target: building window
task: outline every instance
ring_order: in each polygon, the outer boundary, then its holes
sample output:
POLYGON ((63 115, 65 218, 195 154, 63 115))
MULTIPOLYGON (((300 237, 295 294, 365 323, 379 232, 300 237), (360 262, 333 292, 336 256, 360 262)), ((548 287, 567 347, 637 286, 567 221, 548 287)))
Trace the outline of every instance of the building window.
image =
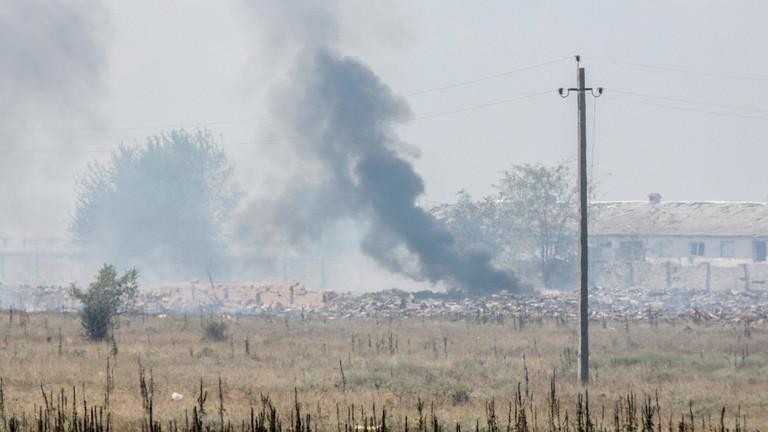
POLYGON ((628 261, 640 261, 645 259, 645 252, 644 245, 642 241, 620 241, 619 246, 618 254, 619 258, 628 261))
POLYGON ((704 242, 691 242, 690 245, 690 255, 693 256, 704 256, 705 254, 705 246, 704 242))
POLYGON ((758 262, 762 262, 766 261, 767 256, 768 252, 766 244, 766 241, 756 241, 753 243, 754 255, 754 259, 758 262))
POLYGON ((725 240, 720 242, 720 257, 735 257, 735 241, 725 240))

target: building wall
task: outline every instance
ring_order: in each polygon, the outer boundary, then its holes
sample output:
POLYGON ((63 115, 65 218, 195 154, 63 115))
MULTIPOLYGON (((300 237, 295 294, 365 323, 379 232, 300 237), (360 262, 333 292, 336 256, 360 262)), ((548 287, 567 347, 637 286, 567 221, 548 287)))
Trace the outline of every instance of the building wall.
POLYGON ((715 261, 731 261, 750 262, 754 261, 754 241, 768 241, 768 237, 754 237, 676 236, 609 236, 595 235, 590 238, 590 253, 593 261, 636 261, 666 259, 687 259, 694 263, 703 260, 710 262, 715 261), (692 243, 696 243, 696 254, 692 254, 692 243))
POLYGON ((689 290, 737 290, 764 289, 768 288, 768 263, 746 263, 722 266, 707 262, 687 263, 640 261, 623 262, 619 261, 601 261, 590 266, 590 285, 595 285, 607 288, 620 288, 633 287, 651 290, 678 289, 689 290))

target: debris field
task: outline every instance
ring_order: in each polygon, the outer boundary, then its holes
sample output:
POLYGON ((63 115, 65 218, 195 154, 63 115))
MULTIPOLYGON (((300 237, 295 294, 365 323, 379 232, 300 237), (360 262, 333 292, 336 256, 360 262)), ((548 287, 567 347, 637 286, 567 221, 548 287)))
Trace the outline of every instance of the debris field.
MULTIPOLYGON (((359 294, 309 291, 297 282, 282 284, 209 284, 195 281, 190 283, 164 286, 143 292, 135 305, 137 310, 147 313, 199 312, 231 314, 317 317, 328 319, 417 317, 457 320, 469 319, 492 320, 515 319, 549 319, 572 320, 577 318, 578 295, 574 292, 554 292, 527 294, 502 293, 480 297, 464 297, 428 291, 411 292, 392 290, 359 294)), ((632 287, 624 288, 595 286, 590 289, 590 317, 596 320, 673 320, 678 319, 705 322, 768 323, 768 291, 762 288, 733 290, 705 290, 666 288, 657 290, 632 287)), ((77 311, 78 304, 69 297, 67 288, 52 286, 34 287, 30 286, 4 287, 5 295, 2 306, 34 311, 77 311)))

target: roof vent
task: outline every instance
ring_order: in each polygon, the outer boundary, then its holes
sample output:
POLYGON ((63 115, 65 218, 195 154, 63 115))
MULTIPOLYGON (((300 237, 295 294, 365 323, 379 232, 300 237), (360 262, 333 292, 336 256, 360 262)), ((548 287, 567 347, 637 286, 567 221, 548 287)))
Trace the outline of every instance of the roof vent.
POLYGON ((657 193, 658 192, 653 192, 648 195, 648 197, 649 203, 653 205, 661 203, 662 198, 661 194, 657 193))

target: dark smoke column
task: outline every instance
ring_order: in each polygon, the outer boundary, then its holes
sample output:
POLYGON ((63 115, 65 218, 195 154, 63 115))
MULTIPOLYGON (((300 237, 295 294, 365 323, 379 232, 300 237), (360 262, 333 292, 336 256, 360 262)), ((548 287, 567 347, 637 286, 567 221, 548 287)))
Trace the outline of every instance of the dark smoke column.
POLYGON ((491 267, 491 255, 483 252, 460 250, 447 230, 429 214, 416 205, 416 198, 424 192, 423 182, 410 163, 398 155, 396 148, 399 143, 393 131, 393 125, 410 117, 408 105, 392 93, 369 68, 354 59, 340 56, 329 50, 310 50, 294 71, 287 90, 277 95, 278 109, 286 120, 285 127, 299 156, 306 164, 306 176, 298 178, 292 189, 274 204, 279 207, 275 212, 280 218, 273 221, 287 231, 287 237, 293 239, 305 237, 318 229, 317 225, 348 218, 356 219, 369 227, 361 246, 364 252, 385 268, 421 281, 440 282, 472 294, 490 293, 503 289, 514 291, 518 289, 517 279, 511 274, 491 267), (303 200, 298 206, 295 200, 303 200))

